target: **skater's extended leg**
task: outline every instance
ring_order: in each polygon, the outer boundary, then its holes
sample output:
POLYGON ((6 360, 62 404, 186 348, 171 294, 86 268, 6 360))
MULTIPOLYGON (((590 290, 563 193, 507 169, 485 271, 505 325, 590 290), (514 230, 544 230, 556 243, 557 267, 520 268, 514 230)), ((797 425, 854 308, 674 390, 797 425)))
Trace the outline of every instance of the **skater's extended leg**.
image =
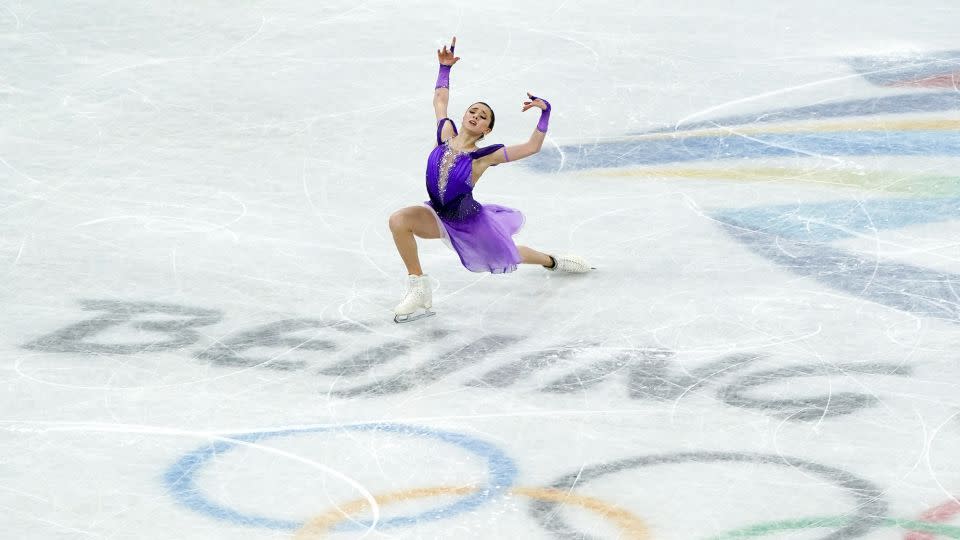
POLYGON ((441 238, 440 233, 436 220, 427 208, 414 206, 401 209, 393 213, 389 219, 389 225, 398 251, 407 269, 408 275, 423 275, 418 255, 415 236, 427 239, 441 238))
POLYGON ((518 246, 517 248, 522 260, 521 262, 527 264, 539 264, 551 271, 565 273, 584 273, 594 269, 584 260, 580 257, 573 255, 552 255, 546 254, 525 246, 518 246))
POLYGON ((522 260, 521 263, 526 264, 538 264, 549 268, 553 266, 554 262, 549 255, 543 253, 526 246, 518 245, 517 248, 522 260))

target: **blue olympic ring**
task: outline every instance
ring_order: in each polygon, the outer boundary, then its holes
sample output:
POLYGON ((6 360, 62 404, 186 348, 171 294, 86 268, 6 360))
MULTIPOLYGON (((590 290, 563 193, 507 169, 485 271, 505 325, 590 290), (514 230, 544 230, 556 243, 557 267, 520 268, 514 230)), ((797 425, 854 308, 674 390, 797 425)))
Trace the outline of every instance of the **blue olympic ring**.
MULTIPOLYGON (((501 450, 492 444, 462 434, 399 424, 359 424, 353 425, 284 430, 280 431, 243 433, 226 437, 244 442, 256 442, 270 438, 317 432, 362 431, 380 431, 438 440, 461 448, 486 459, 488 466, 488 486, 462 498, 451 504, 418 514, 391 518, 379 521, 377 528, 389 528, 413 525, 423 521, 435 521, 470 511, 511 488, 517 476, 517 470, 513 461, 501 450)), ((164 482, 176 500, 190 509, 217 519, 243 525, 282 530, 296 530, 303 527, 305 523, 246 514, 220 505, 205 497, 195 482, 195 475, 212 459, 235 448, 238 444, 227 441, 219 441, 188 453, 172 465, 164 475, 164 482)), ((366 529, 373 526, 373 522, 345 522, 334 529, 341 531, 366 529)))

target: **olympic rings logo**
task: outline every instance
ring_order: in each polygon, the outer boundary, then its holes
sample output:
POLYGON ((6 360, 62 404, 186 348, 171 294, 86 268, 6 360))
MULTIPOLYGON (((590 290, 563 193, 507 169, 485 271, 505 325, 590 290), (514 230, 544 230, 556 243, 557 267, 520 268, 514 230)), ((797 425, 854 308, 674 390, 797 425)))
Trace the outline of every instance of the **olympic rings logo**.
MULTIPOLYGON (((492 444, 462 434, 399 424, 359 424, 353 425, 311 428, 241 434, 189 453, 175 463, 165 474, 165 481, 174 498, 191 509, 218 519, 239 524, 276 529, 296 530, 303 525, 297 522, 242 513, 219 504, 206 498, 195 484, 195 476, 201 469, 216 457, 232 450, 243 443, 255 443, 267 439, 306 433, 351 431, 382 432, 431 439, 452 445, 485 459, 487 463, 488 487, 467 495, 455 503, 416 515, 392 518, 376 523, 376 527, 387 528, 412 525, 422 521, 437 520, 454 516, 474 509, 499 495, 513 485, 517 474, 516 466, 506 454, 492 444)), ((353 530, 372 528, 375 523, 351 522, 353 530)), ((350 480, 345 479, 361 490, 366 491, 350 480)))
POLYGON ((628 510, 594 497, 574 493, 573 488, 606 476, 629 470, 673 464, 737 463, 790 468, 838 487, 847 492, 852 500, 852 511, 845 515, 809 517, 756 524, 714 536, 708 540, 730 540, 761 537, 789 530, 828 528, 833 529, 822 540, 859 538, 878 527, 897 527, 907 531, 905 540, 932 540, 939 537, 960 539, 960 527, 942 524, 960 512, 960 502, 952 500, 923 514, 916 520, 883 517, 889 512, 882 490, 867 480, 840 469, 784 455, 738 452, 691 452, 639 456, 582 468, 558 478, 545 487, 518 487, 514 485, 518 475, 517 467, 505 452, 488 442, 464 434, 402 424, 375 423, 316 427, 246 433, 221 438, 216 442, 188 453, 174 463, 163 476, 168 490, 179 503, 194 511, 219 520, 247 526, 293 531, 295 540, 315 540, 332 532, 359 531, 413 526, 420 523, 448 519, 509 496, 527 497, 531 500, 528 514, 555 538, 593 538, 566 523, 558 510, 560 505, 578 507, 611 522, 620 532, 620 537, 632 540, 651 540, 651 534, 645 522, 628 510), (303 522, 244 513, 210 500, 196 484, 196 476, 214 459, 241 446, 255 446, 267 439, 323 432, 371 432, 436 441, 485 459, 487 485, 480 487, 433 486, 409 489, 375 495, 343 475, 363 496, 335 507, 303 522), (455 502, 411 515, 378 519, 380 507, 410 501, 455 496, 455 502), (375 519, 368 521, 355 520, 355 515, 371 511, 375 519))
MULTIPOLYGON (((623 533, 620 537, 626 540, 646 540, 650 538, 646 524, 628 511, 591 497, 575 495, 565 491, 547 488, 513 488, 506 493, 526 497, 536 501, 578 506, 591 511, 615 523, 623 533)), ((314 540, 320 538, 334 526, 359 512, 372 509, 367 499, 356 499, 308 521, 294 536, 294 540, 314 540)), ((477 488, 463 487, 434 487, 409 490, 374 496, 377 505, 384 506, 399 502, 446 495, 464 495, 474 492, 477 488)))

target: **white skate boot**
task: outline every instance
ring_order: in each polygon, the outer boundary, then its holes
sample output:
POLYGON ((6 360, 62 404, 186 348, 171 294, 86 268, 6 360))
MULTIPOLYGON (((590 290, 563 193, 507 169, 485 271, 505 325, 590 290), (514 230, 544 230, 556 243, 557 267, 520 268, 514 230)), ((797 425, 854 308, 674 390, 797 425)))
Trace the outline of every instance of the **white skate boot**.
POLYGON ((551 257, 555 263, 553 267, 547 268, 547 270, 552 271, 568 273, 585 273, 595 268, 590 266, 585 260, 580 257, 572 255, 551 256, 551 257))
POLYGON ((402 301, 394 308, 395 314, 394 321, 397 323, 403 323, 410 322, 435 315, 435 312, 431 311, 432 303, 432 290, 428 279, 426 275, 418 276, 409 274, 407 291, 402 301))

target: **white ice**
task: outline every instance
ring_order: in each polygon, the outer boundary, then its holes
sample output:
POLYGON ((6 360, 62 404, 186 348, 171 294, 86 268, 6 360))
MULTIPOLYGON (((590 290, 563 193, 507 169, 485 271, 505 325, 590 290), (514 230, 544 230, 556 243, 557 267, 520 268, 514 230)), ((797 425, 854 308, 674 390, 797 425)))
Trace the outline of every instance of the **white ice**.
POLYGON ((960 103, 956 5, 943 1, 663 2, 130 2, 44 1, 0 3, 0 537, 14 539, 619 538, 660 540, 960 538, 960 246, 960 103), (537 123, 537 111, 520 112, 527 90, 553 103, 550 129, 541 155, 490 169, 475 188, 477 200, 521 209, 527 221, 516 242, 550 253, 575 253, 598 268, 587 275, 558 275, 529 264, 508 275, 471 274, 440 241, 419 241, 421 261, 432 282, 437 317, 401 326, 391 320, 406 277, 386 222, 393 211, 425 201, 424 168, 437 131, 432 101, 439 49, 455 35, 460 62, 453 68, 449 115, 458 125, 468 105, 485 100, 497 113, 495 129, 483 143, 524 143, 537 123), (830 106, 866 102, 866 109, 830 116, 830 106))

